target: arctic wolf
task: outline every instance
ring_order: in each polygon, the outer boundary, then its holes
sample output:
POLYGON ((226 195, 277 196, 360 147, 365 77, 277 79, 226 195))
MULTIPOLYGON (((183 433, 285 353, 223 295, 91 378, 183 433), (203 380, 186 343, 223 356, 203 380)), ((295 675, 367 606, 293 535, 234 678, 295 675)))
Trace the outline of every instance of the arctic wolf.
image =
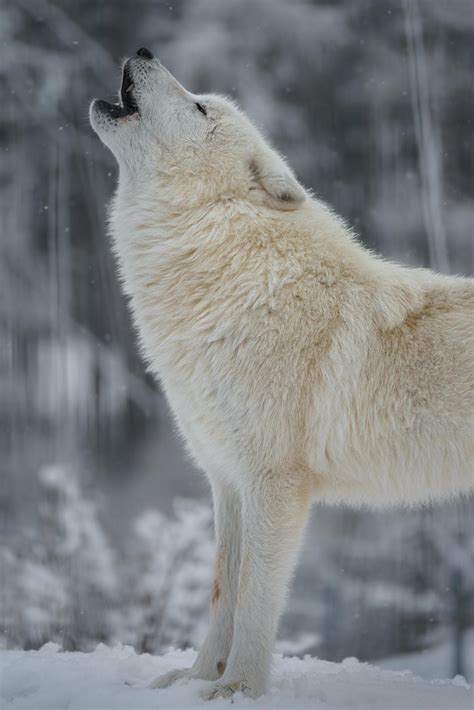
POLYGON ((204 698, 226 697, 239 690, 255 697, 265 691, 277 625, 311 503, 315 500, 377 506, 410 505, 449 498, 473 489, 473 421, 474 281, 437 275, 427 270, 406 268, 382 260, 359 245, 341 219, 302 188, 285 162, 230 100, 214 95, 194 95, 185 89, 148 50, 142 49, 124 64, 119 104, 95 100, 89 112, 93 128, 116 157, 121 172, 109 219, 124 288, 129 297, 144 355, 165 390, 180 429, 197 463, 207 473, 213 492, 217 545, 209 633, 192 669, 179 669, 153 682, 161 688, 181 677, 213 680, 204 698))

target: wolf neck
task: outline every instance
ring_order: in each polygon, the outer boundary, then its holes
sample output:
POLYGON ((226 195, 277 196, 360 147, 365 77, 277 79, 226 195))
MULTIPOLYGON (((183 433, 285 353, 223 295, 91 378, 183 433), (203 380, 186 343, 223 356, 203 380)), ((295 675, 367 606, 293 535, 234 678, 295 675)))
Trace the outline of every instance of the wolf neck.
MULTIPOLYGON (((216 301, 233 301, 240 286, 240 280, 226 282, 225 274, 236 255, 236 246, 232 239, 228 206, 220 205, 198 209, 177 209, 145 187, 138 190, 122 181, 113 200, 110 215, 110 226, 124 290, 129 297, 133 316, 138 328, 145 357, 160 375, 178 359, 188 340, 194 349, 209 340, 222 324, 222 311, 214 308, 216 301)), ((242 263, 246 253, 245 246, 237 248, 237 257, 242 263)))
POLYGON ((189 290, 185 280, 190 278, 196 287, 195 279, 204 280, 210 283, 217 278, 216 263, 227 257, 232 252, 232 243, 229 237, 230 222, 226 205, 204 205, 200 208, 174 204, 145 185, 137 189, 129 183, 121 181, 112 204, 110 224, 115 248, 127 292, 133 295, 138 288, 149 282, 158 298, 177 297, 178 291, 184 287, 189 290))

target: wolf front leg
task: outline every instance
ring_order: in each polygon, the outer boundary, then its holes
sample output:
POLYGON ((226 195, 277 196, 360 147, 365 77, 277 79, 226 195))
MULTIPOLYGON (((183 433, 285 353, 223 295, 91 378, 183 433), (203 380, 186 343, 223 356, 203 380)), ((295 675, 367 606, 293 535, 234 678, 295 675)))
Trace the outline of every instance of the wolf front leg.
POLYGON ((225 671, 219 682, 202 693, 204 699, 227 697, 239 690, 255 698, 264 692, 270 671, 271 658, 279 619, 284 603, 288 581, 297 556, 310 505, 310 497, 302 480, 274 479, 270 476, 264 476, 257 485, 242 496, 242 552, 238 592, 234 620, 234 631, 232 648, 225 671))
POLYGON ((241 507, 239 495, 219 481, 212 483, 216 539, 216 553, 211 598, 210 623, 208 634, 193 666, 187 669, 177 669, 155 679, 150 685, 154 688, 163 688, 182 678, 194 678, 215 680, 223 674, 232 645, 234 621, 234 613, 239 580, 241 537, 241 507))
POLYGON ((197 677, 215 679, 223 674, 232 645, 234 624, 234 614, 238 589, 241 552, 241 502, 238 493, 219 483, 213 484, 213 491, 217 547, 211 596, 210 624, 208 634, 193 667, 197 677))

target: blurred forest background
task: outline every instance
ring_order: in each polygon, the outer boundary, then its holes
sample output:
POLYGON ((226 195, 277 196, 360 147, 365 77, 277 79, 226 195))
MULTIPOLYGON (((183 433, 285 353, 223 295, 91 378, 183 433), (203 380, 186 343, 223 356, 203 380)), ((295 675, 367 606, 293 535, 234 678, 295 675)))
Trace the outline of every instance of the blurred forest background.
MULTIPOLYGON (((472 138, 474 126, 474 5, 471 0, 19 0, 0 0, 0 75, 3 93, 0 120, 0 282, 1 600, 0 639, 5 645, 34 648, 51 639, 70 649, 91 649, 98 641, 132 643, 138 650, 160 652, 170 645, 199 645, 206 623, 213 548, 211 497, 204 478, 186 459, 172 427, 164 398, 139 361, 124 299, 120 293, 106 233, 106 206, 116 183, 116 163, 88 126, 89 100, 117 95, 121 58, 147 45, 191 91, 220 91, 234 97, 288 158, 303 183, 343 215, 372 249, 403 262, 461 274, 472 274, 474 157, 472 138)), ((429 509, 378 514, 344 509, 315 508, 280 634, 280 651, 313 654, 335 661, 350 655, 371 659, 446 646, 444 675, 468 671, 467 646, 474 624, 474 506, 470 501, 429 509)))

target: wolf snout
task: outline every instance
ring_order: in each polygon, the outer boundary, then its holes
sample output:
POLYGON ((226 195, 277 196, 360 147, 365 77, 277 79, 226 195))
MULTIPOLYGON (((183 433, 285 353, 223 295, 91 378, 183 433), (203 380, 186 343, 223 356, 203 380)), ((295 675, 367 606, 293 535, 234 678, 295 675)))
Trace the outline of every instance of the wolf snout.
POLYGON ((153 60, 154 56, 152 52, 146 48, 142 47, 137 50, 136 55, 139 57, 151 60, 152 58, 153 60))

